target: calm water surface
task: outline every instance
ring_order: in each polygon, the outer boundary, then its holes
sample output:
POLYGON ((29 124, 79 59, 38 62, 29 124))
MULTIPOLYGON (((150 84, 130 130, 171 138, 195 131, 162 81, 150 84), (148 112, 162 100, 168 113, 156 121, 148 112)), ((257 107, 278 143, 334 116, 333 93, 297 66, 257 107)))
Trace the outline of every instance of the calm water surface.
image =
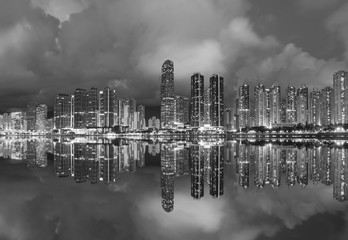
POLYGON ((178 239, 344 239, 348 239, 348 145, 343 142, 298 141, 294 142, 251 142, 243 141, 183 142, 166 143, 99 139, 50 140, 46 139, 14 139, 0 139, 0 239, 178 239))

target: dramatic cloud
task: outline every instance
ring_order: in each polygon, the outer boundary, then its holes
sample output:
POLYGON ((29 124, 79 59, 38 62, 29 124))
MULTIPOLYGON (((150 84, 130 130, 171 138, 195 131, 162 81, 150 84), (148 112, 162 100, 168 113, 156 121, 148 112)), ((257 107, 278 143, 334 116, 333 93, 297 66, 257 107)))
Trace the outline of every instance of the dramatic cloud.
MULTIPOLYGON (((277 81, 287 85, 290 80, 296 85, 303 83, 313 85, 313 79, 320 82, 319 87, 326 85, 334 71, 345 67, 338 56, 331 59, 316 59, 301 45, 301 40, 296 41, 296 45, 278 37, 279 30, 272 28, 275 22, 287 24, 286 19, 278 18, 276 13, 281 13, 295 3, 284 2, 284 6, 274 9, 275 13, 262 12, 262 8, 252 0, 194 0, 190 1, 150 0, 146 1, 108 0, 16 0, 8 1, 0 0, 0 82, 3 86, 0 90, 0 111, 4 111, 12 107, 24 107, 28 101, 35 99, 45 103, 52 107, 53 97, 58 93, 72 93, 75 88, 85 88, 96 87, 100 89, 109 86, 117 89, 121 97, 135 97, 139 103, 159 106, 160 69, 163 62, 168 59, 173 60, 175 69, 175 90, 177 94, 189 96, 189 80, 192 73, 197 72, 204 74, 206 81, 214 73, 221 73, 225 78, 226 106, 232 105, 238 83, 247 81, 254 85, 256 81, 272 82, 277 81), (273 21, 258 21, 272 17, 273 21), (250 12, 258 12, 258 17, 250 12)), ((329 31, 336 33, 330 39, 338 36, 344 45, 348 37, 345 16, 348 7, 341 6, 328 21, 329 31)), ((315 5, 325 11, 325 5, 340 6, 342 1, 315 1, 315 5)), ((296 28, 303 28, 300 21, 295 17, 291 20, 296 28)), ((309 35, 302 42, 317 41, 316 37, 309 35)), ((309 6, 312 1, 304 0, 296 3, 309 6)), ((296 29, 288 28, 289 36, 296 29)))
POLYGON ((344 45, 345 47, 345 52, 344 56, 347 64, 348 64, 348 20, 347 16, 348 10, 348 4, 346 3, 345 5, 341 7, 329 18, 327 22, 327 26, 332 32, 333 34, 338 36, 344 45))
POLYGON ((300 7, 305 9, 306 10, 316 10, 329 7, 334 5, 343 0, 299 0, 299 5, 300 7))

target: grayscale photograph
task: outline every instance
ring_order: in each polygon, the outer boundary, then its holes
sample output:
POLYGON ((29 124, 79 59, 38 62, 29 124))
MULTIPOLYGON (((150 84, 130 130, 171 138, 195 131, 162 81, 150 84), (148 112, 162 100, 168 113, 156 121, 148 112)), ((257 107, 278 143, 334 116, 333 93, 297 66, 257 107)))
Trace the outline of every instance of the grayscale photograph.
POLYGON ((0 240, 311 240, 348 240, 348 0, 0 0, 0 240))

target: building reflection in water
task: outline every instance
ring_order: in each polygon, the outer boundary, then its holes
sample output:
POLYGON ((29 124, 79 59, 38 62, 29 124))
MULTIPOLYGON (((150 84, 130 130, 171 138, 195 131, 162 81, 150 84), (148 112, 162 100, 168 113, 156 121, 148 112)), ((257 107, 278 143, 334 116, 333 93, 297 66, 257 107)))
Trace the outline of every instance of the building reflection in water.
POLYGON ((55 172, 58 177, 73 177, 77 183, 89 182, 93 184, 100 182, 108 183, 115 182, 119 174, 126 172, 135 172, 138 167, 145 167, 145 156, 146 142, 122 142, 116 145, 109 143, 99 143, 91 142, 87 143, 75 142, 54 142, 54 166, 55 172))
POLYGON ((102 182, 106 184, 116 182, 121 173, 134 173, 138 168, 145 167, 145 151, 148 150, 148 157, 160 156, 160 192, 162 207, 167 213, 174 210, 174 196, 175 178, 188 176, 190 180, 190 194, 193 199, 201 199, 204 195, 206 189, 213 198, 220 198, 224 193, 224 175, 226 171, 242 189, 247 190, 255 188, 261 190, 268 186, 274 189, 284 186, 289 187, 298 186, 305 187, 311 184, 315 185, 319 184, 332 185, 334 199, 345 202, 348 198, 348 144, 340 141, 322 142, 318 141, 296 142, 275 142, 271 143, 261 142, 236 141, 218 142, 195 142, 153 143, 121 140, 114 143, 107 140, 97 140, 93 141, 81 139, 54 141, 47 139, 0 139, 0 157, 14 161, 23 160, 30 169, 36 170, 47 166, 47 153, 53 153, 54 159, 54 171, 57 177, 70 177, 79 184, 87 182, 94 184, 102 182))
POLYGON ((299 143, 294 142, 286 144, 274 143, 255 143, 232 141, 226 145, 236 150, 236 169, 239 185, 244 189, 250 188, 249 183, 250 175, 254 175, 254 184, 256 188, 261 189, 268 185, 274 188, 278 188, 281 184, 281 179, 284 177, 287 186, 291 187, 297 184, 305 188, 311 182, 315 184, 321 183, 327 185, 333 184, 333 198, 339 201, 346 201, 348 198, 348 145, 338 141, 325 144, 318 141, 299 143))

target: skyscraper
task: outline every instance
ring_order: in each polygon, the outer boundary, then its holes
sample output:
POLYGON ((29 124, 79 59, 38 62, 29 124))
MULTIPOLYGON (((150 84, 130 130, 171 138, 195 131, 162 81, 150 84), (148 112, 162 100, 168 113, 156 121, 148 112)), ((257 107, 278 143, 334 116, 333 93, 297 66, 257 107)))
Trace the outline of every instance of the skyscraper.
POLYGON ((79 129, 81 129, 86 127, 87 111, 87 91, 84 89, 76 89, 74 93, 74 128, 79 129))
POLYGON ((249 85, 245 83, 243 85, 239 87, 239 104, 238 108, 239 114, 239 127, 240 129, 245 127, 248 126, 249 126, 250 108, 249 103, 249 85))
POLYGON ((137 108, 137 112, 139 113, 139 117, 138 122, 139 120, 138 128, 141 129, 141 130, 146 128, 145 115, 145 106, 143 105, 138 105, 137 108))
POLYGON ((326 126, 329 125, 334 122, 334 92, 333 88, 329 87, 327 87, 321 90, 320 103, 320 123, 322 126, 326 126))
POLYGON ((314 90, 310 93, 309 108, 309 123, 317 125, 320 125, 320 91, 313 89, 314 90))
POLYGON ((54 108, 54 128, 57 129, 71 128, 72 126, 72 99, 70 95, 64 94, 58 94, 55 99, 54 108))
POLYGON ((196 127, 200 127, 204 125, 204 76, 199 73, 194 73, 191 77, 191 126, 196 127))
POLYGON ((337 124, 341 124, 348 123, 348 72, 344 71, 339 71, 335 73, 334 73, 333 77, 334 99, 335 104, 334 113, 334 123, 337 124))
POLYGON ((211 98, 211 91, 210 86, 209 88, 205 90, 204 95, 204 123, 207 124, 211 124, 211 109, 212 105, 211 98))
POLYGON ((175 99, 175 110, 176 108, 175 115, 175 122, 178 124, 186 124, 188 120, 189 109, 188 108, 189 103, 189 99, 185 97, 180 96, 176 96, 175 99))
POLYGON ((281 123, 281 113, 280 109, 281 103, 281 93, 280 86, 276 85, 273 84, 271 88, 270 89, 270 126, 274 126, 272 125, 281 123))
POLYGON ((210 91, 210 96, 211 104, 210 111, 211 125, 217 127, 224 127, 224 79, 218 74, 214 74, 210 79, 210 83, 209 87, 210 91))
POLYGON ((30 131, 34 131, 35 129, 35 112, 37 104, 36 102, 32 102, 28 104, 26 112, 27 126, 27 130, 30 131))
POLYGON ((86 126, 89 127, 94 127, 94 128, 98 126, 99 105, 99 101, 98 90, 95 88, 91 88, 87 93, 87 107, 86 126))
POLYGON ((266 126, 266 98, 265 87, 264 85, 260 83, 254 88, 255 106, 255 122, 256 126, 266 126))
POLYGON ((35 113, 36 113, 35 118, 36 119, 35 124, 35 130, 38 131, 45 131, 46 126, 47 112, 47 106, 44 104, 40 104, 36 106, 35 113))
POLYGON ((103 100, 102 98, 103 103, 102 107, 103 107, 102 111, 104 115, 104 123, 103 127, 105 127, 109 128, 114 126, 115 124, 115 106, 117 98, 116 97, 116 91, 111 89, 107 87, 107 88, 104 89, 103 94, 103 100))
POLYGON ((160 113, 161 117, 161 123, 163 128, 165 128, 172 127, 174 120, 175 103, 174 88, 174 68, 173 63, 171 60, 167 60, 163 63, 162 67, 161 86, 161 109, 160 113))
POLYGON ((308 96, 309 98, 308 91, 308 86, 307 88, 304 84, 302 87, 297 90, 297 113, 297 123, 299 123, 306 124, 308 120, 308 96))
POLYGON ((296 90, 294 87, 290 86, 288 86, 287 89, 287 102, 286 117, 287 123, 295 124, 297 122, 296 107, 296 90))

